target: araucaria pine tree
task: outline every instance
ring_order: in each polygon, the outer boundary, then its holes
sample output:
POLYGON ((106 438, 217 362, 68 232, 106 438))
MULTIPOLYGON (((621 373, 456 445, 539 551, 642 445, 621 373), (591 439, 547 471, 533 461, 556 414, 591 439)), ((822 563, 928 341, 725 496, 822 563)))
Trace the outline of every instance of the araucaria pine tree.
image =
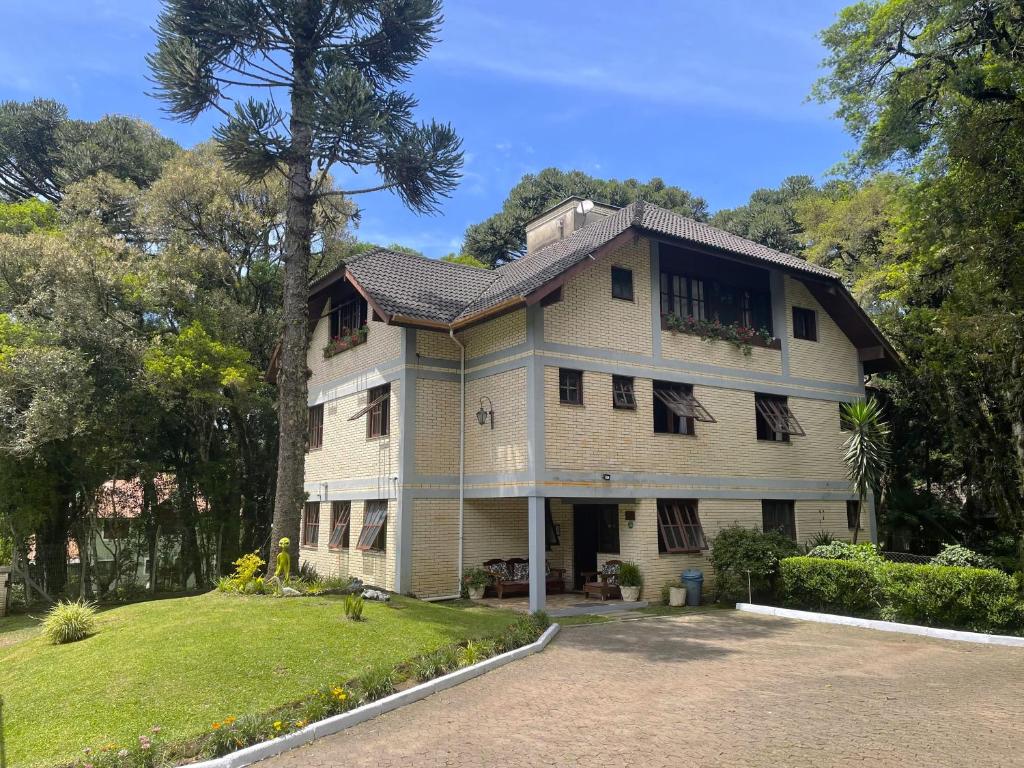
POLYGON ((306 351, 309 333, 307 302, 314 205, 326 198, 392 189, 411 210, 431 213, 458 182, 462 161, 461 142, 448 124, 413 122, 414 98, 396 89, 430 49, 442 20, 438 0, 165 0, 157 25, 158 46, 148 59, 158 95, 175 118, 190 122, 212 108, 225 116, 215 132, 227 165, 255 180, 272 173, 286 174, 288 193, 284 238, 284 274, 281 345, 278 360, 279 453, 273 527, 268 562, 274 562, 277 541, 286 536, 297 541, 302 503, 307 424, 306 351), (333 189, 327 173, 332 167, 375 172, 378 181, 363 189, 333 189))

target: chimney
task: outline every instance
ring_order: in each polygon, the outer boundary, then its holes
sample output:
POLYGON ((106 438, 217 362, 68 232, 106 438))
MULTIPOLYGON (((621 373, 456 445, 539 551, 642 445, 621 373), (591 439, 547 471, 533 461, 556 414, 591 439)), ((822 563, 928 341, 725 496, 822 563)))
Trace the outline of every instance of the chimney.
POLYGON ((576 196, 571 196, 546 210, 526 224, 527 256, 547 245, 567 237, 580 228, 613 214, 619 208, 576 196))

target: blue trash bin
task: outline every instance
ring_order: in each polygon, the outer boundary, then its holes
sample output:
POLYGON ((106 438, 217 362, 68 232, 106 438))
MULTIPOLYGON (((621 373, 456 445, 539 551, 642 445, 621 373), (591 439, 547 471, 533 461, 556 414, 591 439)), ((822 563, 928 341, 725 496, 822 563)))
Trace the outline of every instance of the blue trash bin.
POLYGON ((686 589, 686 606, 700 606, 702 597, 702 584, 704 579, 703 572, 698 569, 686 569, 681 576, 681 580, 686 589))

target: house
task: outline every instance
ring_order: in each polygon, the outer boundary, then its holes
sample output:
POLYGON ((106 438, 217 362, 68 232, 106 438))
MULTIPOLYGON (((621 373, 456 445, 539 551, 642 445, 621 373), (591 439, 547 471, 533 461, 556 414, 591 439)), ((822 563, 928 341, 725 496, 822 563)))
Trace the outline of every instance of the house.
POLYGON ((634 560, 645 575, 647 596, 688 567, 702 567, 710 581, 709 548, 718 530, 733 524, 780 530, 802 543, 823 530, 845 540, 858 524, 875 540, 873 509, 859 510, 842 462, 840 404, 864 397, 864 374, 892 367, 896 354, 832 271, 640 201, 620 209, 571 197, 540 215, 527 228, 528 255, 491 272, 382 249, 364 253, 315 281, 310 290, 309 435, 300 557, 323 574, 341 572, 386 588, 427 598, 457 595, 462 571, 492 558, 528 557, 533 610, 544 606, 545 567, 565 569, 568 589, 609 559, 634 560))

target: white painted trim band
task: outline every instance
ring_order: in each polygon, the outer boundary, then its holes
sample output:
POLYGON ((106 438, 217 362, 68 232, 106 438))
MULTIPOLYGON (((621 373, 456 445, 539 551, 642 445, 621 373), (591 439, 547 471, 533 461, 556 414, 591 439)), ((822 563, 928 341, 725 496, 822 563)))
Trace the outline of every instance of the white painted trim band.
POLYGON ((390 711, 417 701, 537 652, 544 650, 561 628, 555 622, 533 643, 507 652, 335 716, 311 724, 293 733, 251 746, 211 760, 190 764, 190 768, 240 768, 336 733, 390 711))
POLYGON ((937 639, 1024 648, 1024 637, 999 635, 947 629, 822 613, 805 611, 746 603, 736 603, 737 610, 751 613, 823 623, 832 624, 922 636, 937 639))

